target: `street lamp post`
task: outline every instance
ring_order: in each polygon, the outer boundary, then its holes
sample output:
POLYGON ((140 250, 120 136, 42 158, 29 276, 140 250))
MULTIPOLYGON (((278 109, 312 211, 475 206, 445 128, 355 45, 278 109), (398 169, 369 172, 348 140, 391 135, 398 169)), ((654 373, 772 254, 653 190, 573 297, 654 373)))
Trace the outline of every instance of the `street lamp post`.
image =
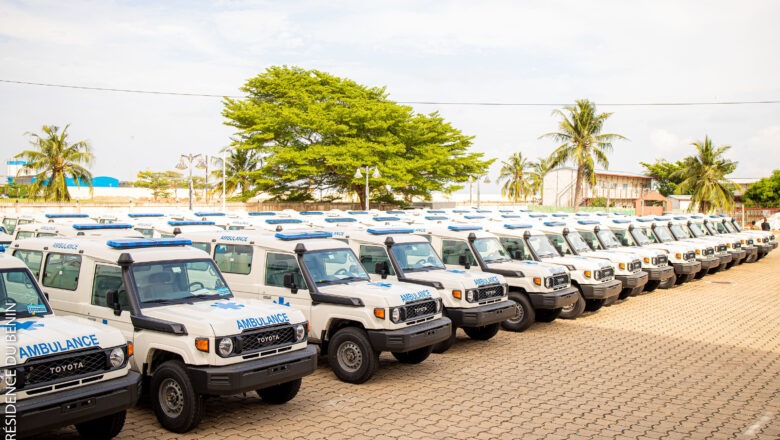
POLYGON ((188 190, 189 210, 192 211, 193 207, 192 198, 193 200, 193 185, 192 170, 194 162, 197 160, 198 162, 195 166, 200 169, 205 168, 204 156, 201 154, 193 154, 192 153, 185 155, 180 155, 180 159, 175 168, 182 170, 189 169, 188 178, 188 190))
POLYGON ((480 183, 483 182, 486 184, 490 184, 491 182, 487 174, 485 174, 476 177, 477 191, 477 209, 480 209, 481 205, 481 196, 480 183))
MULTIPOLYGON (((369 209, 369 177, 370 165, 362 165, 364 166, 358 167, 354 175, 355 178, 362 178, 363 176, 361 173, 361 168, 364 168, 366 182, 365 183, 365 210, 368 211, 369 209)), ((374 171, 371 175, 371 177, 376 178, 380 178, 381 176, 378 170, 378 167, 374 167, 374 171)))
POLYGON ((473 203, 472 190, 474 180, 475 179, 471 176, 468 177, 469 189, 469 206, 470 208, 473 207, 473 203))

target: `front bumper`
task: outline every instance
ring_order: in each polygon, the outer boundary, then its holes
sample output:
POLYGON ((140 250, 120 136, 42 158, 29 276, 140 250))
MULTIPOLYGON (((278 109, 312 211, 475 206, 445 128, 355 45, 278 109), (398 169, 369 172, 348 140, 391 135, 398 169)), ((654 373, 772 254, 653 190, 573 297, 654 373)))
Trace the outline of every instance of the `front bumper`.
MULTIPOLYGON (((141 376, 139 372, 129 371, 127 375, 122 377, 72 388, 55 393, 27 398, 16 402, 16 420, 19 437, 24 437, 38 434, 61 427, 85 422, 118 413, 134 405, 140 396, 141 376)), ((6 405, 0 408, 0 418, 5 419, 6 413, 6 405)))
POLYGON ((656 281, 654 280, 662 281, 674 277, 675 273, 673 266, 664 266, 666 267, 650 268, 642 268, 648 275, 648 280, 656 281))
POLYGON ((452 327, 480 327, 501 322, 512 317, 516 313, 513 302, 506 300, 500 302, 469 308, 446 308, 446 315, 452 322, 452 327))
POLYGON ((447 339, 451 336, 452 326, 452 322, 447 316, 436 320, 406 328, 395 330, 368 330, 367 333, 370 341, 375 351, 406 352, 438 343, 447 339))
POLYGON ((686 275, 699 272, 702 268, 700 261, 692 261, 694 262, 677 263, 673 263, 672 262, 675 274, 680 275, 686 275))
POLYGON ((623 289, 631 289, 635 288, 642 287, 647 283, 648 279, 648 274, 642 271, 629 275, 615 275, 615 278, 620 281, 621 281, 623 289))
POLYGON ((758 248, 754 246, 750 246, 752 247, 747 247, 742 249, 746 252, 746 255, 745 262, 754 262, 757 260, 758 254, 758 248))
POLYGON ((778 243, 775 239, 775 241, 770 241, 769 245, 771 246, 771 249, 777 249, 778 245, 778 243))
POLYGON ((732 250, 731 253, 734 263, 738 263, 746 258, 747 254, 746 250, 740 249, 736 250, 732 250))
POLYGON ((269 357, 225 366, 188 366, 187 370, 196 392, 205 395, 230 395, 268 387, 296 380, 314 372, 317 364, 317 349, 309 344, 306 348, 269 357))
POLYGON ((599 284, 581 284, 580 286, 583 296, 586 300, 591 299, 607 299, 618 295, 622 289, 622 282, 616 279, 614 280, 599 284))
POLYGON ((768 254, 771 249, 772 251, 772 247, 770 244, 758 243, 760 244, 756 244, 756 245, 758 249, 758 253, 759 257, 762 257, 768 254))
POLYGON ((718 257, 720 260, 720 264, 721 266, 732 262, 733 260, 733 256, 729 253, 730 254, 719 255, 718 257))
POLYGON ((701 263, 701 271, 707 271, 712 268, 720 266, 720 258, 715 256, 710 257, 703 257, 697 260, 701 263))
POLYGON ((546 293, 527 293, 530 299, 534 309, 556 309, 565 307, 574 304, 577 300, 578 290, 574 287, 570 287, 562 290, 546 293))

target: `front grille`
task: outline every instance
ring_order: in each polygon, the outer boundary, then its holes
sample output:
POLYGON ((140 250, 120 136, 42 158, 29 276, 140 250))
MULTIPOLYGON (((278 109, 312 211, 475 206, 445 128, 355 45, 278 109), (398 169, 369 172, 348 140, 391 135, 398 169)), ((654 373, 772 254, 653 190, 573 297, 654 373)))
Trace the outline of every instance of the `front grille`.
POLYGON ((717 252, 726 252, 727 250, 727 246, 722 244, 717 246, 717 252))
POLYGON ((686 261, 695 259, 695 255, 696 255, 694 251, 690 251, 684 254, 684 260, 686 260, 686 261))
POLYGON ((569 285, 570 281, 569 274, 564 272, 552 276, 552 289, 557 290, 565 288, 569 285))
POLYGON ((597 280, 602 281, 602 280, 606 281, 614 276, 614 270, 612 267, 608 267, 597 271, 596 270, 594 278, 597 280))
POLYGON ((500 297, 504 296, 504 286, 500 285, 492 285, 488 286, 483 286, 478 288, 476 300, 477 302, 489 299, 500 297))
POLYGON ((110 367, 107 353, 100 348, 61 355, 56 355, 36 358, 17 367, 17 377, 23 378, 18 388, 27 388, 35 386, 66 381, 100 372, 108 371, 110 367))
POLYGON ((661 255, 656 258, 657 264, 657 266, 662 267, 667 265, 668 263, 668 257, 665 255, 661 255))
POLYGON ((628 270, 632 272, 636 272, 640 270, 641 268, 641 261, 639 260, 635 260, 628 264, 628 270))
POLYGON ((292 344, 295 342, 295 332, 292 325, 286 324, 279 325, 246 331, 237 337, 238 346, 236 351, 243 354, 275 348, 292 344))
POLYGON ((709 248, 705 248, 703 251, 703 255, 706 256, 712 256, 714 253, 714 248, 710 247, 709 248))
POLYGON ((407 303, 404 307, 404 321, 416 320, 416 319, 430 315, 436 314, 436 301, 431 299, 425 299, 407 303))

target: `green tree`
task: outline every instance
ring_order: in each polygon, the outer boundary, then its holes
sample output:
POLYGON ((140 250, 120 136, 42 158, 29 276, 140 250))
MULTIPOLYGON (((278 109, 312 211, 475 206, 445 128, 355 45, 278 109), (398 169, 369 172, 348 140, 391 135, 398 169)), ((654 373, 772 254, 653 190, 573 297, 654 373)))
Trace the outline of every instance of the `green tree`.
POLYGON ((147 188, 151 189, 153 200, 164 199, 171 197, 171 191, 172 183, 168 172, 155 172, 148 170, 142 171, 137 174, 137 180, 132 184, 136 187, 147 188))
POLYGON ((502 197, 511 198, 516 204, 520 197, 526 198, 530 190, 527 173, 529 168, 529 164, 526 158, 523 157, 521 151, 511 155, 507 161, 502 161, 498 179, 498 183, 504 182, 501 188, 501 193, 502 197))
POLYGON ((736 169, 737 162, 726 159, 723 154, 731 148, 730 146, 713 146, 711 139, 705 135, 704 142, 698 141, 692 144, 697 149, 697 154, 683 159, 683 168, 672 174, 673 178, 683 178, 677 189, 677 194, 690 194, 692 199, 689 209, 705 213, 711 212, 715 208, 730 209, 734 206, 733 194, 734 184, 725 177, 736 169))
POLYGON ((742 197, 750 203, 757 204, 775 205, 780 204, 780 170, 774 170, 770 177, 763 178, 749 186, 742 197))
MULTIPOLYGON (((220 151, 225 154, 225 190, 227 198, 238 192, 240 200, 244 201, 254 196, 257 192, 254 187, 254 181, 253 174, 262 163, 262 158, 255 149, 232 149, 228 147, 220 151)), ((221 194, 222 190, 223 179, 222 158, 216 156, 214 161, 215 167, 211 174, 216 178, 216 183, 213 189, 213 194, 221 194)))
POLYGON ((243 99, 225 99, 223 113, 227 125, 236 128, 235 143, 240 149, 254 150, 266 159, 260 168, 250 173, 258 190, 271 194, 275 199, 310 200, 319 192, 338 193, 355 192, 363 203, 365 180, 354 177, 356 169, 363 165, 378 166, 382 177, 370 180, 371 198, 386 196, 388 185, 394 193, 407 201, 416 196, 430 199, 431 191, 451 192, 461 188, 470 175, 484 174, 491 161, 481 160, 483 154, 468 152, 472 139, 453 127, 436 113, 425 115, 415 114, 410 107, 390 101, 384 88, 369 87, 319 71, 283 66, 276 66, 247 81, 242 90, 247 96, 243 99))
POLYGON ((78 186, 85 184, 92 190, 92 176, 90 172, 85 166, 91 165, 94 157, 88 143, 82 140, 72 143, 68 141, 68 124, 60 131, 59 127, 52 125, 43 125, 42 130, 43 134, 25 133, 31 137, 30 142, 34 149, 22 151, 14 157, 26 161, 25 169, 19 172, 29 170, 34 173, 34 180, 30 187, 30 195, 36 198, 42 191, 44 200, 61 202, 72 200, 67 185, 66 178, 72 178, 78 186))
POLYGON ((529 190, 531 194, 542 194, 543 190, 543 184, 545 176, 547 175, 552 168, 552 160, 551 156, 546 158, 539 158, 535 161, 531 162, 530 166, 529 181, 529 190))
POLYGON ((604 124, 612 113, 597 113, 595 104, 587 99, 577 100, 574 106, 565 106, 563 110, 557 109, 553 111, 553 115, 560 117, 558 131, 544 134, 541 138, 548 137, 561 143, 552 154, 552 168, 570 162, 577 168, 575 185, 574 210, 577 211, 582 199, 583 183, 587 180, 591 185, 595 185, 595 163, 607 168, 609 164, 607 155, 612 151, 612 141, 625 138, 618 134, 602 133, 604 124))
POLYGON ((658 190, 662 195, 667 196, 676 192, 679 185, 685 178, 672 176, 679 176, 676 173, 684 168, 683 161, 669 162, 662 158, 654 163, 639 162, 645 169, 645 175, 652 177, 658 186, 658 190))

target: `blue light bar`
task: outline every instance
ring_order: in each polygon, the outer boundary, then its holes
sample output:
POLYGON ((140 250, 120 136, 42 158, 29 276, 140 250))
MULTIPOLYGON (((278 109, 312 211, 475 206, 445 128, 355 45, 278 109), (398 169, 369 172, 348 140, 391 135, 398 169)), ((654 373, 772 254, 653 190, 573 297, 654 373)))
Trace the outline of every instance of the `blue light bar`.
MULTIPOLYGON (((608 214, 606 213, 600 212, 595 213, 596 216, 608 216, 608 214)), ((620 215, 619 213, 618 215, 620 215)))
POLYGON ((141 218, 160 217, 164 217, 164 214, 160 213, 128 213, 127 216, 131 218, 141 218))
POLYGON ((400 234, 410 234, 414 233, 414 229, 404 228, 368 228, 367 232, 374 235, 400 234))
POLYGON ((482 230, 482 226, 470 225, 452 225, 447 227, 449 228, 447 229, 454 231, 471 231, 482 230))
POLYGON ((528 209, 518 209, 519 212, 523 212, 525 213, 532 212, 532 210, 528 209))
POLYGON ((382 222, 383 221, 398 221, 402 220, 398 217, 374 217, 373 220, 382 222))
POLYGON ((547 217, 547 214, 541 213, 531 213, 527 215, 532 218, 542 218, 547 217))
POLYGON ((679 216, 675 216, 674 218, 673 216, 674 220, 687 220, 687 217, 679 216))
MULTIPOLYGON (((0 244, 0 253, 1 253, 5 252, 6 248, 6 244, 0 244)), ((8 244, 10 244, 9 242, 8 244)))
POLYGON ((552 217, 568 217, 569 215, 565 213, 554 213, 553 212, 552 217))
POLYGON ((303 223, 303 221, 299 219, 279 218, 281 219, 267 219, 264 221, 268 224, 274 225, 283 224, 298 224, 303 223))
POLYGON ((211 221, 178 221, 173 220, 166 222, 171 226, 184 226, 205 225, 215 225, 215 222, 211 221))
POLYGON ((583 225, 596 225, 601 223, 597 220, 578 220, 577 223, 583 225))
POLYGON ((478 213, 490 213, 493 211, 491 210, 479 210, 479 209, 475 211, 478 213))
POLYGON ((319 231, 313 231, 309 232, 278 232, 274 235, 275 237, 286 241, 304 239, 331 238, 332 234, 331 232, 319 231))
POLYGON ((368 211, 347 211, 348 214, 353 215, 367 215, 368 213, 368 211))
POLYGON ((654 219, 657 221, 667 221, 671 219, 668 217, 655 217, 654 219))
POLYGON ((622 224, 631 223, 631 220, 627 219, 613 219, 612 222, 618 224, 622 224))
POLYGON ((502 214, 501 217, 504 218, 522 218, 522 216, 521 215, 513 214, 502 214))
POLYGON ((512 210, 503 210, 499 209, 498 212, 503 213, 511 213, 514 211, 512 210))
POLYGON ((389 211, 384 211, 388 214, 398 215, 402 215, 406 213, 402 210, 387 210, 389 211))
POLYGON ((72 224, 73 229, 80 230, 95 230, 118 229, 131 229, 133 225, 122 223, 113 223, 109 224, 72 224))
POLYGON ((321 211, 302 211, 298 213, 301 215, 307 216, 310 215, 323 215, 325 214, 321 211))
POLYGON ((208 217, 225 216, 226 214, 222 212, 195 212, 193 213, 195 216, 202 217, 208 217))
POLYGON ((578 212, 578 213, 573 214, 576 216, 588 216, 591 214, 587 213, 578 212))
POLYGON ((428 210, 427 212, 431 214, 444 214, 447 212, 443 210, 428 210))
POLYGON ((156 247, 179 246, 187 246, 192 245, 192 240, 180 238, 126 238, 124 239, 115 239, 107 241, 107 245, 112 248, 117 249, 141 248, 156 247))
POLYGON ((252 216, 274 216, 278 215, 274 212, 267 211, 264 211, 260 212, 248 212, 247 215, 252 216))
POLYGON ((528 224, 506 224, 505 223, 504 228, 509 229, 525 229, 532 228, 532 225, 528 224))
POLYGON ((697 215, 696 215, 692 215, 691 218, 696 219, 700 219, 704 217, 697 215))
POLYGON ((46 216, 44 217, 52 219, 61 218, 88 218, 89 216, 88 214, 62 213, 48 213, 44 215, 46 216))
POLYGON ((472 211, 470 210, 458 209, 451 212, 456 213, 469 213, 472 211))
POLYGON ((441 221, 448 220, 448 217, 446 216, 426 216, 425 219, 431 221, 441 221))
POLYGON ((637 218, 636 221, 644 223, 647 223, 655 221, 654 219, 650 218, 637 218))
POLYGON ((357 219, 353 218, 339 217, 333 217, 331 218, 325 218, 325 221, 329 223, 342 223, 357 222, 357 219))
POLYGON ((544 222, 544 225, 551 227, 563 226, 567 225, 563 222, 555 221, 546 221, 548 222, 544 222))
POLYGON ((473 220, 474 219, 485 219, 486 217, 487 216, 479 215, 465 215, 464 218, 467 219, 473 220))
POLYGON ((725 214, 720 214, 719 217, 726 218, 729 216, 725 214))

